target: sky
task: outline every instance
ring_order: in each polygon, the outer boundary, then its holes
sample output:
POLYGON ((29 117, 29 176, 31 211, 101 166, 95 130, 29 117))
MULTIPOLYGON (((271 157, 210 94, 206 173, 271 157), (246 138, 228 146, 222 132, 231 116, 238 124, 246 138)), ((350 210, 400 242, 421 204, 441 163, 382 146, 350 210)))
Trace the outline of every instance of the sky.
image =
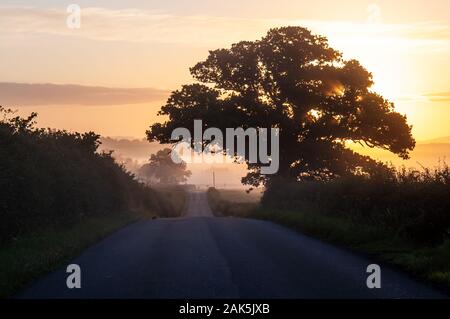
POLYGON ((35 111, 39 113, 38 125, 82 131, 93 130, 105 136, 144 137, 146 128, 157 119, 156 113, 171 91, 193 81, 188 71, 189 67, 206 58, 209 50, 226 47, 241 40, 255 40, 261 38, 271 27, 291 25, 306 26, 315 33, 327 36, 331 46, 343 52, 345 59, 356 58, 373 74, 375 82, 373 89, 394 102, 398 111, 407 115, 417 141, 450 136, 450 0, 409 1, 370 1, 360 0, 338 1, 263 0, 235 1, 178 0, 156 1, 131 0, 125 1, 42 1, 2 0, 0 8, 0 105, 18 109, 21 115, 35 111), (81 25, 79 29, 67 28, 67 5, 77 3, 81 9, 81 25))

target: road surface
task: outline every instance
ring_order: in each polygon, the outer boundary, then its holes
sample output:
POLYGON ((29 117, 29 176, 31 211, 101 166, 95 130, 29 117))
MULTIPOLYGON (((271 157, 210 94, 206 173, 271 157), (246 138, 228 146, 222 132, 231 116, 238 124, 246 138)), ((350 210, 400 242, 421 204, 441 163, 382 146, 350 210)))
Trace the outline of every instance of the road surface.
POLYGON ((432 289, 414 281, 408 277, 385 266, 381 266, 381 289, 368 289, 366 283, 366 269, 373 261, 267 221, 233 218, 213 218, 205 193, 191 193, 184 218, 144 220, 125 227, 85 251, 71 262, 81 267, 81 289, 68 289, 66 285, 66 266, 48 275, 20 293, 17 297, 26 298, 437 298, 445 296, 432 289))

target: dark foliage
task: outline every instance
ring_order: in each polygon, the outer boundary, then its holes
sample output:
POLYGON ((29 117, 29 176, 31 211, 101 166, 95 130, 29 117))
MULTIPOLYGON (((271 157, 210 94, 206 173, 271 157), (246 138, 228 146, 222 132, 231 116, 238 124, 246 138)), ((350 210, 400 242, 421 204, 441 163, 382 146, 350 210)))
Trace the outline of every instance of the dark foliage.
POLYGON ((27 118, 14 117, 13 112, 0 108, 0 148, 0 242, 8 240, 25 232, 53 225, 70 225, 85 217, 110 213, 157 209, 163 213, 169 211, 169 207, 155 196, 155 191, 148 188, 137 182, 134 177, 115 162, 110 153, 98 153, 99 136, 91 132, 82 134, 48 129, 38 129, 33 127, 36 113, 27 118))
MULTIPOLYGON (((208 58, 190 69, 192 75, 200 84, 186 85, 172 94, 159 113, 169 117, 167 122, 153 124, 147 132, 148 139, 170 144, 172 130, 178 127, 188 128, 193 136, 193 119, 202 119, 205 127, 217 127, 224 132, 226 128, 280 128, 280 167, 278 175, 290 180, 303 179, 325 180, 358 172, 370 172, 377 163, 368 157, 360 155, 345 147, 345 141, 351 140, 388 150, 403 158, 407 158, 415 143, 405 116, 395 112, 393 104, 369 89, 373 83, 371 74, 355 60, 345 61, 340 53, 329 46, 326 38, 313 34, 303 27, 283 27, 269 30, 266 36, 257 41, 244 41, 234 44, 230 48, 210 51, 208 58)), ((267 182, 271 176, 261 176, 260 171, 261 163, 247 165, 251 171, 242 181, 247 184, 254 185, 267 182)), ((240 155, 247 159, 249 154, 237 154, 236 150, 226 150, 229 155, 240 155)))
POLYGON ((256 208, 258 204, 254 202, 242 202, 238 203, 228 200, 222 198, 221 192, 213 187, 209 187, 207 191, 207 196, 209 204, 214 214, 221 217, 226 216, 244 216, 250 211, 256 208))
POLYGON ((419 171, 405 169, 399 170, 391 169, 390 174, 382 173, 370 177, 364 176, 355 176, 339 178, 329 182, 309 181, 289 183, 283 180, 273 180, 262 198, 262 204, 266 207, 315 213, 321 213, 346 218, 357 222, 381 227, 420 243, 429 244, 437 244, 450 237, 450 169, 445 163, 440 169, 419 171))

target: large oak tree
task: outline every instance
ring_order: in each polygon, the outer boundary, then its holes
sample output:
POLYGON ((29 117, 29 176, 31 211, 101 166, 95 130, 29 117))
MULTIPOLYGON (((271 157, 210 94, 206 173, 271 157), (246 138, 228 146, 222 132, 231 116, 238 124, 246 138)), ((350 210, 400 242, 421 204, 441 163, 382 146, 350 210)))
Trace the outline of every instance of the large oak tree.
MULTIPOLYGON (((182 86, 181 90, 174 91, 159 113, 168 116, 167 122, 153 124, 147 132, 148 139, 170 144, 171 131, 178 127, 185 127, 193 131, 193 119, 202 119, 205 126, 218 128, 239 127, 275 127, 280 129, 280 168, 277 175, 293 179, 327 179, 347 174, 368 173, 381 165, 368 157, 356 153, 346 147, 347 140, 388 150, 406 159, 415 144, 406 117, 396 112, 392 103, 370 89, 373 84, 372 75, 355 60, 344 60, 341 53, 330 47, 325 37, 314 35, 307 29, 300 27, 283 27, 269 30, 266 36, 257 41, 244 41, 234 44, 230 48, 210 51, 208 58, 190 69, 192 75, 199 83, 182 86)), ((260 164, 248 164, 249 172, 242 182, 255 185, 269 180, 270 176, 262 176, 259 171, 260 164)), ((231 150, 227 150, 232 155, 237 155, 231 150)))

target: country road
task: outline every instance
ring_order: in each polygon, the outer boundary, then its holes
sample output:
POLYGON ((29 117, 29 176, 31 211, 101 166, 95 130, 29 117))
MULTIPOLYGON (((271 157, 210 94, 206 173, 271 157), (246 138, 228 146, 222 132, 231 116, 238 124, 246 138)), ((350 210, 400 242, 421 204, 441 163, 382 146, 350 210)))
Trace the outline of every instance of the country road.
POLYGON ((381 265, 381 289, 369 289, 366 285, 366 268, 372 261, 360 256, 295 232, 270 222, 236 218, 213 218, 205 193, 190 193, 184 217, 141 221, 125 227, 86 250, 71 262, 81 267, 81 289, 70 289, 66 288, 66 266, 44 277, 19 294, 18 298, 439 298, 445 296, 386 266, 381 265))

